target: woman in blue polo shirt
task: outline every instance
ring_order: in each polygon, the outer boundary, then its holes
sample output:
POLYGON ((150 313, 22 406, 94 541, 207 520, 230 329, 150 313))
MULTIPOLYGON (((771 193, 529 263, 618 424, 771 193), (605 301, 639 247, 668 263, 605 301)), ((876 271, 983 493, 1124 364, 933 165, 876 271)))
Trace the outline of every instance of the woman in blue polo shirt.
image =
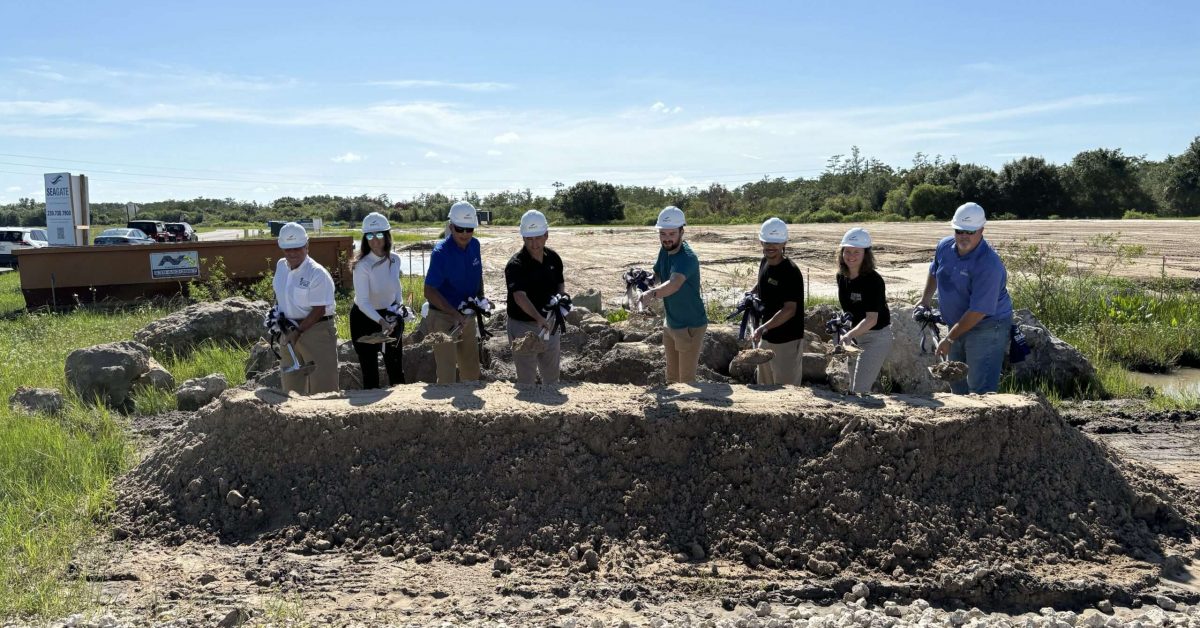
POLYGON ((476 209, 468 202, 460 201, 453 204, 449 211, 448 237, 438 242, 433 249, 424 284, 424 295, 429 304, 427 332, 447 333, 459 326, 461 337, 457 342, 435 344, 433 350, 436 366, 437 384, 479 380, 481 369, 480 365, 475 316, 466 316, 459 311, 459 306, 471 297, 482 296, 483 282, 480 243, 472 234, 479 224, 476 209))
POLYGON ((957 394, 994 392, 998 390, 1002 363, 1009 343, 1012 320, 1012 302, 1006 288, 1007 272, 1001 258, 982 237, 986 219, 984 209, 975 203, 965 203, 956 210, 951 225, 955 233, 939 242, 920 304, 928 307, 935 289, 943 320, 951 328, 937 347, 937 354, 968 365, 968 378, 951 383, 951 391, 957 394))

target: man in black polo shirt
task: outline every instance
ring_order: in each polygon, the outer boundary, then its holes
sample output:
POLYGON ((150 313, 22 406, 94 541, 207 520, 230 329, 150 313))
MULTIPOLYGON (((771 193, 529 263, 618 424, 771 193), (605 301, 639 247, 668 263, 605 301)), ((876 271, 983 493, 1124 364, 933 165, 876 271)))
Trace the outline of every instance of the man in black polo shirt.
POLYGON ((753 337, 754 342, 762 340, 761 348, 772 350, 775 354, 772 360, 758 367, 758 384, 801 384, 804 342, 804 292, 802 275, 794 262, 784 255, 788 234, 787 225, 780 218, 771 218, 764 222, 760 229, 763 257, 760 263, 758 282, 755 289, 764 306, 764 323, 754 330, 753 337))
POLYGON ((524 243, 522 249, 512 256, 505 268, 505 276, 508 289, 507 304, 507 331, 510 341, 516 341, 531 332, 537 336, 545 332, 550 336, 539 350, 518 350, 514 345, 513 358, 519 384, 534 384, 539 373, 543 384, 556 384, 559 378, 560 356, 560 335, 554 332, 546 313, 551 298, 566 289, 562 261, 558 254, 545 246, 548 236, 548 224, 544 214, 535 210, 529 210, 521 217, 520 230, 524 243))

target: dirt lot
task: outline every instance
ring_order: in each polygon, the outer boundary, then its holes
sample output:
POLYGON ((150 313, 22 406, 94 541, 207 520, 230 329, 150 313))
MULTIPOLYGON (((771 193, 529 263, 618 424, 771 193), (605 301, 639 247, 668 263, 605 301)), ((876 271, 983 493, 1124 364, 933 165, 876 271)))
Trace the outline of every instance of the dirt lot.
MULTIPOLYGON (((1031 243, 1052 245, 1064 258, 1073 255, 1088 263, 1096 258, 1098 251, 1088 246, 1087 240, 1098 235, 1120 233, 1122 243, 1145 245, 1146 255, 1116 273, 1127 277, 1158 278, 1166 255, 1166 272, 1171 277, 1200 278, 1200 221, 1161 220, 1149 221, 1076 220, 1070 221, 1007 221, 990 223, 985 230, 987 241, 1001 247, 1024 239, 1031 243)), ((613 301, 625 290, 619 275, 631 265, 651 269, 659 248, 654 228, 595 228, 552 228, 548 245, 560 254, 568 271, 568 291, 594 287, 602 290, 606 301, 613 301)), ((698 226, 688 229, 686 238, 702 261, 702 278, 709 290, 737 294, 751 286, 761 253, 754 225, 698 226)), ((937 241, 952 232, 942 223, 868 223, 890 294, 897 296, 922 289, 928 264, 937 241)), ((832 256, 848 225, 838 224, 792 225, 788 252, 804 273, 812 294, 831 296, 836 294, 832 256)), ((490 237, 481 239, 489 294, 502 294, 504 265, 521 244, 515 227, 486 228, 490 237)))

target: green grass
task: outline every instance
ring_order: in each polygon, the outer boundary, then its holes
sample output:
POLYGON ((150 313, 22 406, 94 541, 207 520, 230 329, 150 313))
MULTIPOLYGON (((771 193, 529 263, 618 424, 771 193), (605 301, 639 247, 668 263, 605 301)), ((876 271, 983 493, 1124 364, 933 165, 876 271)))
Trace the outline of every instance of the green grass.
POLYGON ((25 309, 25 301, 20 289, 20 281, 18 272, 14 271, 0 274, 0 317, 25 309))
MULTIPOLYGON (((98 590, 85 580, 86 570, 68 573, 67 567, 80 549, 93 541, 104 529, 113 498, 111 481, 129 467, 134 456, 124 417, 84 402, 66 387, 64 364, 68 353, 77 348, 130 338, 137 329, 169 312, 165 307, 145 306, 108 312, 81 310, 67 314, 19 313, 0 318, 0 399, 0 412, 0 617, 60 616, 93 606, 98 590), (26 415, 12 411, 5 402, 18 386, 56 387, 67 397, 67 409, 58 417, 26 415)), ((242 382, 246 349, 207 343, 185 359, 163 354, 155 356, 179 381, 216 372, 223 373, 233 386, 242 382)), ((159 412, 175 408, 174 392, 142 390, 134 394, 135 412, 159 412)), ((0 296, 12 291, 14 282, 6 276, 0 278, 0 296)))

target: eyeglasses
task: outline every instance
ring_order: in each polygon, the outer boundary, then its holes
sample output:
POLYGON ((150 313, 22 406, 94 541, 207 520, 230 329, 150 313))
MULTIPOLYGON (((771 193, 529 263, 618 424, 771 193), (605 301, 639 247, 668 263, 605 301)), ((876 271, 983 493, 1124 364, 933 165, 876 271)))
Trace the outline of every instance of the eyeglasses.
POLYGON ((453 228, 456 233, 473 233, 474 228, 466 228, 460 227, 456 225, 453 225, 453 228))
POLYGON ((373 232, 364 234, 364 238, 367 240, 378 239, 384 239, 386 235, 386 232, 373 232))
POLYGON ((959 235, 971 235, 975 234, 978 230, 955 229, 954 232, 959 235))

